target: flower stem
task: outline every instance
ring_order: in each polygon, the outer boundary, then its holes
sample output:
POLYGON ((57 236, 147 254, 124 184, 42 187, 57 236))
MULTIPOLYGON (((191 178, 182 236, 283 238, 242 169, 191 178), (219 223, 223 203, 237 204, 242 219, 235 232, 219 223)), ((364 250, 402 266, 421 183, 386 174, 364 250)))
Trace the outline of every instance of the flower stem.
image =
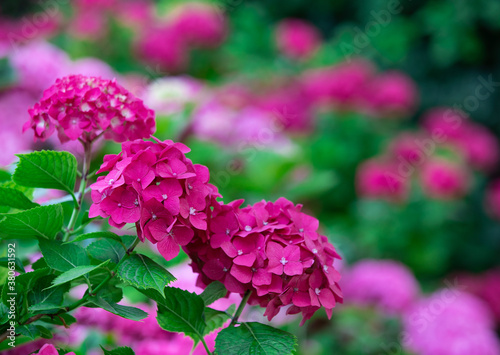
POLYGON ((251 290, 247 290, 244 294, 243 298, 235 313, 229 326, 235 326, 243 310, 246 305, 249 298, 251 294, 251 290))
POLYGON ((62 241, 66 242, 74 229, 80 213, 85 192, 89 176, 89 172, 91 159, 92 143, 90 142, 82 142, 84 149, 84 155, 82 171, 82 175, 79 188, 78 195, 79 193, 78 199, 75 204, 68 226, 64 234, 62 241))

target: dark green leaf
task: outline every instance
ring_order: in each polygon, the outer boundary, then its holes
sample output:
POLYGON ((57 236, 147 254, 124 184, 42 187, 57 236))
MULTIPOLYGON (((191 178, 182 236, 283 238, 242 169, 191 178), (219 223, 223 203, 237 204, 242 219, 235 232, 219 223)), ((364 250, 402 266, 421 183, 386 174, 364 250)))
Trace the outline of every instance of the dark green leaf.
POLYGON ((211 283, 210 283, 200 295, 202 299, 203 299, 206 306, 210 305, 211 304, 217 300, 223 297, 227 294, 227 291, 223 284, 219 281, 215 281, 211 283))
POLYGON ((157 300, 158 308, 157 320, 160 326, 167 331, 177 332, 181 332, 192 338, 195 342, 200 340, 203 336, 206 325, 204 319, 204 306, 203 299, 199 296, 193 293, 176 288, 170 287, 165 287, 165 298, 157 300))
POLYGON ((138 308, 120 305, 115 303, 108 302, 108 301, 102 298, 96 297, 91 298, 91 302, 97 306, 109 312, 127 319, 129 319, 137 321, 146 318, 148 314, 142 310, 138 308))
POLYGON ((8 315, 9 310, 7 306, 2 302, 0 302, 0 324, 5 324, 8 320, 8 315))
POLYGON ((297 341, 295 336, 286 332, 266 325, 254 322, 244 323, 237 327, 231 327, 223 329, 218 335, 216 339, 216 350, 218 354, 243 354, 266 355, 284 355, 293 354, 297 341))
POLYGON ((33 270, 35 270, 48 267, 47 262, 46 264, 45 258, 42 257, 35 262, 32 265, 33 270))
MULTIPOLYGON (((20 259, 16 257, 15 259, 14 257, 14 262, 16 271, 18 271, 22 273, 24 273, 26 272, 24 268, 24 266, 20 259)), ((0 260, 0 265, 7 264, 9 263, 11 258, 5 257, 1 257, 0 260)))
POLYGON ((233 314, 235 310, 235 305, 231 305, 226 312, 220 311, 207 307, 205 309, 205 320, 207 325, 205 329, 205 335, 209 334, 213 331, 220 328, 231 318, 228 314, 233 314))
POLYGON ((98 260, 103 261, 107 261, 109 260, 114 263, 118 264, 125 254, 125 250, 122 244, 116 240, 110 239, 102 239, 104 240, 99 240, 92 243, 86 248, 90 256, 98 260))
POLYGON ((20 160, 13 176, 13 180, 18 184, 23 186, 39 188, 50 188, 62 190, 69 192, 73 192, 75 184, 77 169, 77 160, 73 155, 67 152, 45 151, 39 151, 27 154, 17 154, 20 160))
POLYGON ((29 309, 32 311, 36 311, 47 310, 57 308, 62 305, 64 294, 69 291, 69 285, 63 285, 49 289, 47 289, 52 283, 56 277, 55 275, 48 275, 40 278, 36 282, 31 290, 28 294, 28 304, 30 305, 29 309))
POLYGON ((41 333, 39 329, 33 324, 27 324, 29 325, 25 325, 16 327, 16 332, 28 337, 33 340, 34 340, 41 335, 41 333))
POLYGON ((77 319, 67 313, 63 313, 59 315, 53 318, 54 319, 47 317, 43 317, 41 320, 46 323, 51 324, 64 326, 64 324, 65 323, 68 326, 75 323, 77 319), (62 320, 65 320, 63 324, 62 320))
POLYGON ((49 290, 59 285, 61 285, 85 275, 98 268, 105 266, 109 262, 107 261, 95 266, 91 265, 78 266, 63 273, 55 278, 51 286, 45 290, 49 290))
POLYGON ((49 239, 53 239, 60 230, 63 224, 63 210, 61 204, 56 205, 40 206, 21 212, 9 214, 3 214, 3 219, 0 223, 0 237, 4 239, 34 239, 38 237, 49 239))
POLYGON ((120 237, 114 233, 110 232, 104 232, 98 231, 100 232, 93 232, 79 235, 71 241, 67 242, 66 243, 78 242, 83 240, 94 239, 104 238, 118 241, 122 241, 120 237))
POLYGON ((76 267, 79 266, 89 265, 90 263, 88 256, 83 248, 75 244, 61 244, 60 242, 51 240, 40 239, 39 242, 40 248, 47 264, 52 268, 62 272, 67 271, 76 267))
POLYGON ((45 339, 51 339, 53 336, 51 331, 44 327, 40 325, 36 325, 36 327, 39 331, 40 332, 40 336, 45 339))
POLYGON ((0 206, 6 206, 17 209, 21 210, 25 210, 33 208, 39 206, 38 204, 31 201, 20 191, 16 189, 12 188, 4 187, 0 186, 0 206))
POLYGON ((149 258, 141 254, 133 254, 119 266, 117 274, 120 278, 139 289, 147 289, 149 288, 157 290, 162 294, 166 285, 175 280, 175 277, 166 270, 166 269, 149 258))
POLYGON ((135 354, 131 348, 127 347, 121 347, 111 350, 107 350, 103 347, 101 345, 102 350, 104 351, 104 355, 133 355, 135 354))

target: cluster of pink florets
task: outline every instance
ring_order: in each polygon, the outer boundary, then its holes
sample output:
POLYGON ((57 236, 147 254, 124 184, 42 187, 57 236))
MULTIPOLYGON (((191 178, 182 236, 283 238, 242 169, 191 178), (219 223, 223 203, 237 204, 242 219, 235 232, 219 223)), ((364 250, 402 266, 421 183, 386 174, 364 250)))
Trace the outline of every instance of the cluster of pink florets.
POLYGON ((89 217, 109 217, 109 223, 119 229, 128 223, 136 223, 138 235, 142 241, 146 239, 157 245, 158 250, 168 261, 176 256, 180 250, 179 245, 183 246, 189 243, 196 232, 205 232, 207 228, 207 215, 218 194, 217 189, 209 183, 209 171, 205 166, 194 164, 184 155, 191 150, 183 144, 170 141, 147 141, 138 140, 124 143, 120 155, 107 155, 98 173, 108 172, 107 176, 102 176, 91 186, 93 203, 89 212, 89 217))
POLYGON ((274 203, 264 201, 240 209, 241 200, 214 208, 209 225, 209 241, 197 238, 183 248, 193 260, 193 271, 200 273, 199 282, 201 286, 206 285, 215 280, 221 281, 230 292, 243 294, 248 291, 252 291, 248 303, 266 307, 265 315, 270 319, 279 313, 281 307, 288 305, 287 314, 303 313, 303 322, 322 306, 326 309, 328 315, 331 316, 332 309, 338 301, 342 302, 342 295, 337 283, 340 279, 340 275, 333 265, 335 259, 340 258, 331 244, 317 232, 319 224, 318 220, 300 211, 301 205, 296 205, 282 197, 274 203))
POLYGON ((114 140, 118 142, 150 137, 155 131, 155 125, 154 112, 146 107, 142 101, 112 80, 106 80, 96 77, 90 77, 79 75, 73 75, 56 80, 55 84, 43 92, 43 98, 28 111, 32 119, 24 125, 23 130, 34 129, 35 139, 45 140, 57 130, 59 138, 62 142, 79 139, 85 142, 91 142, 103 134, 105 138, 114 140))

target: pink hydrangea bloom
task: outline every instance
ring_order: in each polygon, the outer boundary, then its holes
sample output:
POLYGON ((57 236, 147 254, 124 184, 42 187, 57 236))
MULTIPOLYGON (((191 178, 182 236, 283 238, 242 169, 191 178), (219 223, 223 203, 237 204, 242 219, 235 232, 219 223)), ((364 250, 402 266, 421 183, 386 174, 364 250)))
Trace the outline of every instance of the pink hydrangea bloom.
POLYGON ((120 155, 106 155, 98 173, 108 172, 106 176, 100 176, 91 187, 93 204, 89 211, 90 218, 100 216, 104 218, 109 217, 109 223, 119 229, 127 223, 136 223, 138 234, 142 241, 146 239, 157 245, 158 250, 168 261, 176 256, 182 246, 188 244, 193 237, 195 231, 207 231, 207 218, 218 194, 217 189, 209 183, 209 171, 205 166, 194 164, 184 155, 190 151, 183 143, 175 143, 169 140, 163 142, 155 139, 155 142, 138 140, 124 143, 120 155))
POLYGON ((407 115, 412 112, 416 105, 418 96, 416 85, 412 79, 401 72, 395 71, 390 71, 379 75, 371 80, 365 88, 364 101, 369 111, 374 113, 377 116, 388 117, 399 117, 407 115))
POLYGON ((419 292, 419 286, 417 281, 411 271, 401 263, 390 260, 362 260, 352 266, 349 270, 345 271, 345 275, 343 285, 344 296, 346 301, 352 304, 366 306, 374 306, 383 312, 387 312, 393 315, 400 314, 408 309, 417 299, 419 292))
POLYGON ((492 182, 486 191, 486 209, 493 218, 500 219, 500 178, 492 182))
POLYGON ((465 168, 459 164, 454 163, 441 159, 432 159, 423 166, 421 171, 420 180, 425 193, 433 198, 446 199, 461 197, 466 193, 469 185, 469 176, 465 168))
POLYGON ((60 49, 49 43, 41 41, 29 43, 12 51, 9 56, 9 61, 18 75, 19 79, 18 86, 31 92, 38 97, 44 90, 55 82, 57 78, 63 76, 70 64, 70 60, 66 53, 60 49))
POLYGON ((321 37, 319 31, 311 24, 302 20, 296 19, 285 19, 278 24, 275 34, 277 46, 284 55, 293 59, 302 59, 310 57, 314 54, 321 44, 321 37))
POLYGON ((389 145, 388 150, 393 157, 397 161, 401 161, 406 162, 413 166, 420 166, 429 158, 423 147, 417 143, 423 142, 427 139, 426 135, 420 132, 414 133, 405 132, 395 137, 389 145))
POLYGON ((105 138, 112 139, 118 142, 148 137, 154 133, 155 127, 154 112, 146 107, 141 100, 135 97, 113 80, 106 80, 96 77, 88 77, 80 75, 59 78, 54 85, 44 91, 42 99, 29 110, 31 120, 24 125, 23 130, 33 129, 35 139, 46 140, 56 129, 61 142, 78 139, 84 142, 91 142, 103 134, 105 138))
POLYGON ((192 3, 183 4, 175 8, 170 12, 167 20, 171 26, 173 30, 186 44, 205 47, 214 47, 218 45, 225 39, 227 30, 224 18, 217 8, 207 3, 197 2, 190 2, 192 3))
POLYGON ((356 175, 356 186, 358 194, 363 197, 368 198, 385 199, 391 201, 401 201, 406 199, 409 191, 409 182, 407 178, 399 174, 397 164, 391 161, 369 160, 362 163, 358 168, 356 175))
POLYGON ((492 355, 500 355, 500 345, 494 331, 491 316, 482 301, 469 294, 452 289, 447 289, 436 292, 428 298, 419 302, 405 315, 404 320, 405 335, 404 344, 407 349, 418 354, 427 355, 439 354, 444 355, 467 355, 471 354, 492 355))
POLYGON ((334 259, 341 259, 325 236, 320 235, 317 231, 319 224, 318 220, 300 211, 302 205, 296 205, 281 197, 275 202, 261 202, 240 209, 241 201, 235 201, 227 205, 214 206, 209 223, 209 242, 205 241, 204 236, 195 238, 183 248, 191 258, 193 270, 200 274, 198 281, 201 286, 206 285, 215 280, 222 281, 230 292, 242 294, 248 290, 252 292, 248 303, 266 308, 265 314, 270 319, 277 315, 282 307, 290 305, 286 314, 302 313, 303 323, 323 306, 330 317, 336 302, 342 302, 342 294, 338 285, 340 275, 334 266, 334 259))
POLYGON ((460 150, 471 165, 480 170, 488 171, 495 167, 500 157, 500 149, 498 141, 492 133, 482 126, 469 120, 467 115, 464 112, 450 108, 441 107, 430 110, 423 115, 422 122, 424 127, 430 135, 437 135, 442 136, 446 144, 451 145, 460 150))
MULTIPOLYGON (((51 344, 45 344, 39 351, 37 354, 38 355, 59 355, 59 354, 56 348, 51 344)), ((70 352, 65 355, 75 355, 75 353, 74 352, 70 352)))
POLYGON ((357 58, 349 63, 343 63, 338 65, 316 69, 306 70, 302 76, 301 81, 306 97, 313 103, 319 105, 332 105, 344 107, 352 107, 358 105, 364 88, 374 74, 375 69, 371 63, 357 58))

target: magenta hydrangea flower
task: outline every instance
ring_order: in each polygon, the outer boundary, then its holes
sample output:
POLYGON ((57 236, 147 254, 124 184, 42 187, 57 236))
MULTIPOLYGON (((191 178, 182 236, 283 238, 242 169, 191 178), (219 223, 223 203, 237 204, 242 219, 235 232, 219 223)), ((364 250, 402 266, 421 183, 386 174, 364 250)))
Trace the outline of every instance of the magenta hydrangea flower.
POLYGON ((223 282, 229 291, 242 294, 247 291, 252 291, 248 303, 266 308, 265 315, 270 319, 277 315, 282 307, 288 306, 287 314, 303 313, 303 323, 313 315, 319 308, 324 307, 330 317, 335 304, 342 301, 342 294, 338 284, 341 276, 334 266, 334 260, 340 257, 325 236, 320 235, 317 231, 319 224, 317 220, 300 211, 302 206, 281 198, 274 202, 261 202, 241 209, 242 200, 232 202, 226 205, 215 205, 208 221, 209 241, 205 241, 204 236, 195 238, 183 248, 191 258, 193 270, 199 274, 198 284, 204 286, 215 280, 223 282))
POLYGON ((302 20, 296 19, 285 19, 278 24, 275 33, 277 48, 286 56, 293 59, 304 59, 312 56, 321 45, 321 37, 319 31, 311 24, 302 20))
MULTIPOLYGON (((37 352, 37 355, 59 355, 59 353, 55 347, 51 344, 46 344, 40 348, 39 352, 37 352)), ((70 352, 65 355, 75 355, 75 353, 74 352, 70 352)))
POLYGON ((495 333, 491 316, 482 301, 471 295, 454 289, 445 289, 437 292, 416 304, 406 315, 403 322, 405 330, 404 344, 407 349, 418 354, 466 355, 471 354, 494 355, 500 354, 500 345, 495 333))
POLYGON ((345 274, 343 285, 344 297, 352 304, 364 306, 373 306, 383 312, 387 312, 393 315, 400 314, 408 309, 416 301, 420 291, 418 283, 411 271, 401 263, 391 260, 371 260, 367 259, 354 264, 345 274))
POLYGON ((407 198, 409 191, 409 183, 408 178, 400 175, 398 171, 398 164, 395 162, 371 159, 364 162, 359 166, 356 175, 356 186, 358 194, 363 197, 368 198, 383 199, 391 201, 402 201, 407 198))
POLYGON ((117 155, 106 155, 98 173, 109 172, 104 176, 100 176, 91 187, 93 203, 89 211, 90 218, 100 216, 104 218, 109 217, 109 224, 121 229, 126 223, 135 223, 138 235, 142 241, 148 240, 157 246, 159 252, 169 261, 180 252, 180 246, 188 245, 196 232, 207 232, 207 217, 216 198, 220 196, 214 186, 208 183, 209 173, 206 167, 192 163, 185 155, 191 150, 182 143, 175 143, 169 140, 162 142, 155 138, 155 142, 139 140, 123 143, 121 153, 117 155))
POLYGON ((141 100, 135 97, 113 80, 106 80, 96 77, 88 77, 80 75, 75 75, 58 79, 54 85, 44 91, 42 99, 29 110, 31 120, 24 125, 23 130, 33 129, 35 139, 46 140, 56 129, 60 140, 63 143, 72 140, 80 140, 84 142, 92 142, 102 134, 106 138, 121 142, 128 140, 151 137, 155 130, 154 112, 146 107, 141 100))
POLYGON ((431 197, 439 199, 449 199, 461 197, 466 193, 469 185, 469 177, 466 169, 459 164, 441 159, 433 159, 426 163, 422 168, 420 179, 424 192, 431 197))

